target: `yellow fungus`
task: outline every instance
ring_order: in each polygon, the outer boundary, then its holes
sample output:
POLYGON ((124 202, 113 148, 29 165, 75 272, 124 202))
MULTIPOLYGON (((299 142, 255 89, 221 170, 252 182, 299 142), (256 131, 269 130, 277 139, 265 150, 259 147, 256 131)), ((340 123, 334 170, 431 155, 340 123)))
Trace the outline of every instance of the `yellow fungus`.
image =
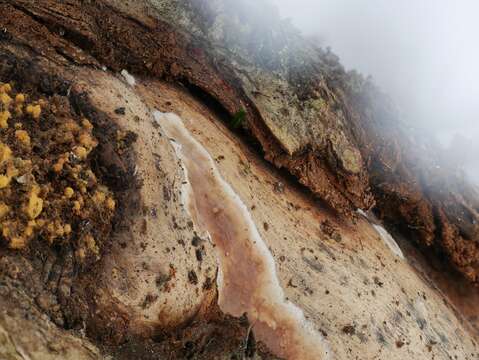
POLYGON ((15 132, 15 136, 17 140, 25 146, 30 146, 31 140, 30 141, 30 137, 28 134, 25 130, 16 130, 15 132))
POLYGON ((12 114, 8 111, 3 111, 1 112, 0 113, 0 128, 2 128, 4 129, 8 127, 8 120, 10 119, 11 115, 12 114))
POLYGON ((97 146, 97 143, 90 134, 86 133, 81 133, 78 139, 78 140, 80 144, 84 147, 88 149, 91 149, 97 146))
POLYGON ((63 230, 64 228, 64 233, 68 235, 69 234, 71 233, 72 229, 70 224, 65 224, 63 230))
POLYGON ((55 235, 59 236, 57 237, 62 237, 64 234, 64 229, 62 225, 57 225, 56 229, 55 230, 55 235))
POLYGON ((70 187, 66 187, 64 191, 64 195, 69 199, 74 195, 74 190, 70 187))
POLYGON ((93 200, 98 204, 103 204, 101 203, 105 202, 106 197, 105 193, 104 193, 100 191, 96 191, 94 195, 93 196, 93 200))
POLYGON ((0 219, 2 219, 8 214, 10 210, 9 206, 7 206, 4 202, 0 202, 0 219))
POLYGON ((64 164, 67 162, 67 158, 66 155, 62 155, 53 166, 53 171, 57 173, 61 172, 63 169, 64 164))
POLYGON ((81 123, 84 128, 88 130, 92 130, 93 129, 93 125, 91 123, 88 119, 84 118, 81 123))
POLYGON ((30 220, 32 221, 29 221, 27 227, 25 228, 24 235, 25 237, 30 238, 32 237, 34 230, 36 226, 36 222, 34 220, 30 220))
POLYGON ((43 209, 43 201, 38 195, 41 189, 37 186, 33 186, 33 187, 29 193, 28 198, 28 204, 24 207, 24 211, 30 219, 34 219, 39 216, 43 209))
POLYGON ((7 106, 11 103, 12 99, 8 94, 4 93, 0 93, 0 101, 3 105, 7 106))
POLYGON ((85 250, 82 248, 81 248, 76 251, 76 253, 77 257, 81 259, 79 260, 84 260, 85 256, 86 258, 85 250))
POLYGON ((116 204, 114 199, 110 197, 108 197, 106 201, 106 204, 105 204, 107 208, 108 209, 112 211, 115 209, 116 204))
POLYGON ((6 187, 10 184, 11 178, 5 175, 0 175, 0 189, 2 189, 6 187))
POLYGON ((99 249, 94 238, 90 234, 84 236, 84 238, 85 244, 89 250, 96 254, 100 253, 99 252, 99 249))
POLYGON ((15 102, 18 104, 20 104, 24 102, 25 100, 25 95, 21 93, 18 93, 15 98, 15 102))
POLYGON ((72 120, 67 120, 62 126, 62 128, 68 131, 75 132, 75 133, 79 131, 80 129, 79 125, 74 121, 72 120))
POLYGON ((79 201, 74 201, 73 204, 73 209, 75 212, 79 212, 81 209, 81 205, 79 201))
POLYGON ((22 237, 14 237, 10 239, 9 246, 11 249, 18 250, 22 249, 26 247, 26 239, 22 237))
POLYGON ((9 238, 11 234, 12 221, 6 221, 1 224, 2 226, 1 225, 2 230, 2 234, 4 238, 9 238))
POLYGON ((7 145, 0 142, 0 164, 6 161, 11 159, 12 152, 10 148, 7 145))
POLYGON ((7 93, 11 92, 12 88, 10 84, 8 83, 1 85, 0 88, 0 93, 7 93))
POLYGON ((41 114, 41 106, 39 105, 27 105, 26 110, 27 114, 31 115, 35 120, 38 120, 41 114))
POLYGON ((85 159, 87 157, 88 153, 88 152, 85 147, 81 146, 78 146, 74 148, 74 154, 80 159, 85 159))

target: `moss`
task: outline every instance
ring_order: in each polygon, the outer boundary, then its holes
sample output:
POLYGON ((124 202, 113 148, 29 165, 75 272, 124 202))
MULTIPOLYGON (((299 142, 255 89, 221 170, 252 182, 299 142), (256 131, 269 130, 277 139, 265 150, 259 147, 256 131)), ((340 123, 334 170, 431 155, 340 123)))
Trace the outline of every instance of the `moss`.
POLYGON ((236 129, 237 128, 241 127, 244 123, 246 119, 246 112, 243 108, 236 113, 234 115, 230 123, 232 127, 236 129))

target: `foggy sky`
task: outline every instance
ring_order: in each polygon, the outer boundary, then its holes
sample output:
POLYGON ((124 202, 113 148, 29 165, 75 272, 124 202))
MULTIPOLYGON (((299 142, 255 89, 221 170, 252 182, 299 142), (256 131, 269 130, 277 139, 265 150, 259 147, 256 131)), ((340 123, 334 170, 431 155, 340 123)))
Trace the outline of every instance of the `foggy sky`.
POLYGON ((469 0, 269 0, 279 6, 282 17, 291 18, 293 23, 306 35, 316 35, 324 46, 331 46, 332 50, 339 55, 343 64, 348 69, 355 68, 365 75, 372 75, 375 82, 392 97, 401 108, 413 126, 428 129, 447 147, 456 132, 472 142, 475 153, 467 166, 473 176, 479 177, 479 162, 474 158, 479 157, 479 81, 479 1, 469 0))

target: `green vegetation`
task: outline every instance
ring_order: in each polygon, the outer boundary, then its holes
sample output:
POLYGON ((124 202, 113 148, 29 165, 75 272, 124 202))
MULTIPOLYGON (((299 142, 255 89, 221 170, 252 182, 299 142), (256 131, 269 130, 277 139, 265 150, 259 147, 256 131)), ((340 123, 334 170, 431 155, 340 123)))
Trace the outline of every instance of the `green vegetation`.
POLYGON ((242 109, 237 112, 234 115, 230 122, 230 125, 235 129, 236 129, 242 126, 246 119, 246 111, 243 109, 242 109))

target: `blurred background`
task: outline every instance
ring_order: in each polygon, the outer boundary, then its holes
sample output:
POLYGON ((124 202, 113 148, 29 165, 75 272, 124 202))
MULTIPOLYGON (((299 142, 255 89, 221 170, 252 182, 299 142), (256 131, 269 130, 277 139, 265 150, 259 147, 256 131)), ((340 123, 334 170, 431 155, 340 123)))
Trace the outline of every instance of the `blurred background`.
POLYGON ((469 177, 479 183, 479 84, 479 1, 469 0, 406 0, 396 1, 372 0, 269 0, 278 6, 281 16, 288 19, 306 35, 323 47, 329 46, 340 58, 346 69, 357 69, 366 76, 371 75, 376 83, 399 105, 405 119, 411 126, 432 134, 450 154, 459 165, 463 166, 469 177))

